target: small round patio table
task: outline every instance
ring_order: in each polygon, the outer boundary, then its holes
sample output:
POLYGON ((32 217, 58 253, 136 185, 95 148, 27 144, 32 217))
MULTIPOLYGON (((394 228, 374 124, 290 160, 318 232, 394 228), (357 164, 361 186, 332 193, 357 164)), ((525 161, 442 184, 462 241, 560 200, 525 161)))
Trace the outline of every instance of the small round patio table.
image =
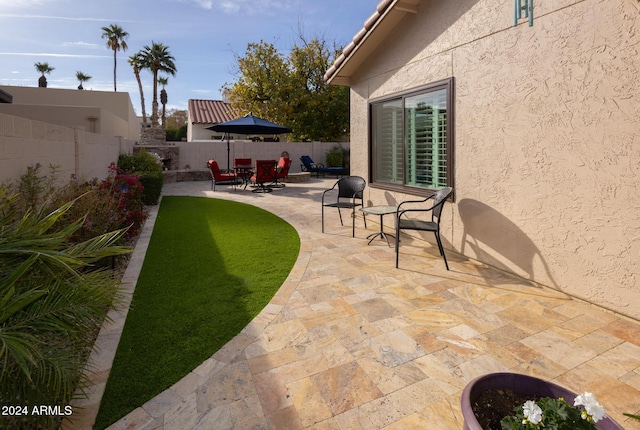
POLYGON ((369 240, 368 245, 377 237, 381 237, 381 239, 385 239, 388 245, 390 245, 388 238, 389 236, 395 239, 395 236, 384 232, 383 219, 384 215, 395 213, 397 212, 397 206, 378 205, 378 206, 363 207, 359 209, 363 214, 380 215, 380 231, 372 234, 367 237, 369 240))

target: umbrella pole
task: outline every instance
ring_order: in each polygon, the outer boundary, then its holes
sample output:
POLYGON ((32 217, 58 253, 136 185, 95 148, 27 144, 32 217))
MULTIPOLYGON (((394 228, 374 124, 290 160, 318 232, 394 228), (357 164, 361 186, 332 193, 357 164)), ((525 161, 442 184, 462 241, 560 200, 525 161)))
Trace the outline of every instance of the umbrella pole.
POLYGON ((230 172, 230 145, 229 132, 227 132, 227 171, 230 172))

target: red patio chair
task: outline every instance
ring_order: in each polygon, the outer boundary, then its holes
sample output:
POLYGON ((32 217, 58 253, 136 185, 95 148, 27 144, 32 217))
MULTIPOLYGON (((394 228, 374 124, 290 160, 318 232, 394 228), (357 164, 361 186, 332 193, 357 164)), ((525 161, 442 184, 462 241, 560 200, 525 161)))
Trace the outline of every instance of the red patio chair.
POLYGON ((251 191, 255 192, 259 192, 268 193, 273 191, 270 185, 264 185, 267 184, 272 184, 275 180, 276 160, 256 160, 256 164, 255 171, 252 177, 251 176, 251 181, 255 183, 257 188, 251 191))
POLYGON ((280 181, 288 176, 288 172, 291 164, 291 159, 287 157, 280 157, 279 161, 276 167, 275 174, 275 179, 271 187, 279 187, 277 188, 285 187, 285 184, 280 182, 280 181))
POLYGON ((221 173, 218 165, 216 161, 212 159, 210 159, 207 164, 211 175, 211 189, 215 192, 215 187, 217 183, 223 184, 221 183, 231 184, 235 185, 237 183, 238 179, 235 173, 221 173))

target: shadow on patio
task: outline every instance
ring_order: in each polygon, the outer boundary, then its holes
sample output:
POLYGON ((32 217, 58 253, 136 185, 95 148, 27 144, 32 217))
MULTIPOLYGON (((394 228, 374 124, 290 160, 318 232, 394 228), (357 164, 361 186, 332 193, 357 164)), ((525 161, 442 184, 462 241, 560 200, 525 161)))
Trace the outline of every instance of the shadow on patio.
POLYGON ((340 226, 337 213, 326 215, 326 235, 320 229, 320 196, 323 189, 331 187, 334 178, 302 184, 293 184, 264 196, 223 187, 216 193, 209 191, 209 182, 183 182, 164 185, 163 195, 190 195, 229 199, 252 204, 275 213, 293 225, 301 236, 301 252, 292 272, 269 305, 237 337, 174 386, 114 424, 111 428, 177 429, 282 428, 364 429, 399 428, 460 429, 463 422, 459 405, 461 391, 470 380, 487 372, 506 371, 525 373, 553 381, 575 391, 592 391, 615 420, 628 429, 640 429, 640 425, 622 415, 640 411, 640 324, 551 289, 474 262, 448 251, 452 271, 446 271, 435 247, 415 239, 402 245, 402 269, 394 268, 394 249, 381 240, 367 245, 366 235, 378 228, 373 217, 367 231, 360 220, 356 220, 356 238, 351 237, 351 225, 340 226))

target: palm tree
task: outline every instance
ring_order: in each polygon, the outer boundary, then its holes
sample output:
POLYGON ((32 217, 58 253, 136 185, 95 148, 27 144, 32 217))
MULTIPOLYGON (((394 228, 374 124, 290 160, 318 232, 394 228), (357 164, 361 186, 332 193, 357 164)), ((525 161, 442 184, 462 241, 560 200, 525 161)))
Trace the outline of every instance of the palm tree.
POLYGON ((174 58, 170 53, 167 47, 160 43, 152 42, 151 46, 144 46, 143 53, 145 68, 149 69, 153 75, 153 91, 152 112, 151 121, 153 126, 158 126, 158 96, 157 92, 158 82, 158 72, 161 71, 170 75, 174 76, 177 71, 174 62, 174 58))
POLYGON ((102 27, 102 38, 107 38, 107 47, 113 50, 114 54, 114 92, 117 91, 116 84, 116 74, 117 64, 116 55, 117 51, 121 50, 125 51, 128 47, 125 40, 130 35, 119 26, 115 24, 112 24, 108 27, 102 27))
POLYGON ((129 57, 128 62, 133 68, 134 74, 136 78, 139 88, 142 112, 143 124, 147 123, 145 104, 142 82, 140 76, 140 70, 144 68, 144 57, 142 51, 141 51, 129 57))
POLYGON ((162 126, 164 130, 166 127, 165 123, 166 115, 166 105, 168 101, 167 93, 165 89, 165 87, 168 83, 168 77, 159 77, 158 79, 158 83, 163 86, 162 87, 162 88, 160 96, 160 100, 162 104, 162 126))
POLYGON ((78 87, 79 90, 83 90, 83 82, 86 82, 92 78, 92 76, 82 73, 84 72, 78 71, 76 73, 76 78, 80 81, 80 85, 78 87))
POLYGON ((38 86, 46 88, 47 86, 47 81, 45 75, 45 74, 49 74, 50 72, 54 70, 54 67, 50 67, 48 63, 44 63, 36 62, 34 65, 37 71, 41 73, 42 74, 38 81, 38 86))

